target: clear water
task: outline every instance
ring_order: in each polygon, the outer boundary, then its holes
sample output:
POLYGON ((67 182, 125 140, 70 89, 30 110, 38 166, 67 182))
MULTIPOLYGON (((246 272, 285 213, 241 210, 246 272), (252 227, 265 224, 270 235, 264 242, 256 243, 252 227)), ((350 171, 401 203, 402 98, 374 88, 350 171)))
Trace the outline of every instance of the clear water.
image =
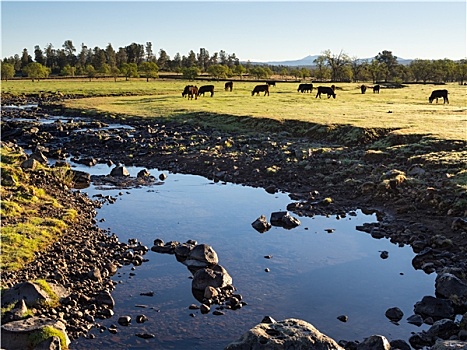
MULTIPOLYGON (((114 204, 107 204, 98 210, 98 219, 106 219, 98 225, 116 234, 123 243, 134 237, 150 248, 155 238, 184 242, 190 239, 211 245, 218 254, 219 262, 233 278, 233 284, 248 304, 239 310, 224 310, 225 315, 201 314, 198 310, 188 310, 190 304, 199 304, 191 292, 191 272, 172 256, 149 251, 145 256, 149 261, 131 271, 132 266, 124 266, 113 278, 119 283, 113 293, 116 302, 115 317, 100 322, 104 326, 118 325, 118 334, 93 329, 90 333, 96 335, 95 339, 78 339, 71 345, 72 349, 222 349, 268 315, 276 319, 299 318, 311 323, 322 332, 336 340, 360 340, 374 334, 381 334, 390 339, 408 339, 412 332, 418 332, 425 328, 408 324, 405 319, 413 314, 413 305, 424 296, 434 294, 434 276, 413 269, 411 262, 414 255, 410 247, 398 247, 385 239, 377 240, 365 233, 355 230, 356 226, 375 221, 375 217, 358 211, 343 218, 317 216, 312 218, 300 217, 301 225, 291 230, 275 227, 265 233, 258 233, 250 224, 262 214, 269 218, 272 212, 285 210, 291 199, 284 193, 271 195, 261 189, 231 184, 214 183, 201 176, 170 174, 163 184, 140 188, 102 191, 92 187, 84 190, 91 196, 100 193, 119 198, 114 204), (399 325, 391 323, 384 315, 387 309, 397 306, 405 313, 399 325), (132 316, 132 323, 127 328, 117 324, 118 316, 132 316), (150 320, 140 325, 135 322, 136 315, 145 314, 150 320), (155 338, 145 340, 135 336, 136 333, 153 333, 155 338), (346 315, 350 318, 346 324, 336 319, 340 315, 346 315), (384 260, 379 257, 382 250, 389 251, 389 258, 384 260), (153 297, 139 295, 149 291, 155 292, 153 297), (272 255, 272 259, 265 259, 264 255, 272 255), (335 229, 329 234, 326 229, 335 229)), ((81 166, 76 168, 97 175, 110 174, 111 167, 99 165, 92 168, 81 166)), ((143 168, 127 167, 134 177, 143 168)), ((153 169, 150 173, 158 178, 160 171, 153 169)))

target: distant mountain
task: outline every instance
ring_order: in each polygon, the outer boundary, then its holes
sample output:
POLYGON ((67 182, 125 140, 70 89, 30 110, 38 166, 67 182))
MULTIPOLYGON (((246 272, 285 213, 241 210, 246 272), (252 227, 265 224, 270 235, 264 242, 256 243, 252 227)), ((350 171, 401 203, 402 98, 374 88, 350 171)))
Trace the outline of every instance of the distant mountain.
MULTIPOLYGON (((309 55, 301 59, 295 60, 278 61, 256 62, 249 62, 252 64, 265 64, 273 66, 282 66, 303 67, 307 67, 314 66, 314 60, 318 58, 321 55, 309 55)), ((408 65, 413 60, 411 59, 397 58, 398 63, 404 65, 408 65)), ((374 57, 366 58, 360 59, 361 61, 366 60, 371 61, 374 57)), ((244 63, 246 62, 241 62, 244 63)))

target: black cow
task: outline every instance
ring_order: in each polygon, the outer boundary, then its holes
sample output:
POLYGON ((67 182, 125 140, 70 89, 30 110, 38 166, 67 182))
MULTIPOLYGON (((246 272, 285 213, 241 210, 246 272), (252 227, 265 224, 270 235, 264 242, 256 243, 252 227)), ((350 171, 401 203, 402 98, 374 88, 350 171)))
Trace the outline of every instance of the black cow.
POLYGON ((276 86, 276 82, 274 81, 267 81, 266 84, 268 84, 270 86, 276 86))
POLYGON ((361 93, 364 94, 365 94, 366 90, 367 90, 367 86, 365 85, 361 85, 360 90, 361 88, 361 93))
POLYGON ((195 97, 195 101, 197 98, 199 93, 198 92, 198 87, 196 86, 190 86, 187 93, 188 95, 188 99, 193 99, 193 95, 195 97))
POLYGON ((379 95, 380 89, 380 85, 375 85, 373 88, 373 93, 378 93, 379 95))
POLYGON ((448 90, 444 89, 442 90, 434 90, 429 98, 429 102, 432 103, 436 98, 436 103, 438 103, 438 98, 443 98, 443 103, 447 103, 446 102, 449 104, 448 95, 448 90))
POLYGON ((297 91, 302 93, 306 92, 310 92, 311 93, 313 89, 313 84, 309 83, 304 83, 306 84, 299 84, 297 91))
POLYGON ((329 99, 332 95, 333 98, 336 98, 336 95, 333 88, 332 87, 328 87, 320 86, 319 85, 317 94, 315 98, 319 97, 320 98, 321 98, 321 94, 327 94, 327 95, 329 99))
POLYGON ((226 82, 225 85, 225 91, 232 91, 233 89, 233 81, 228 81, 230 82, 226 82))
POLYGON ((185 86, 185 87, 182 93, 182 97, 186 97, 188 94, 190 88, 194 86, 192 85, 189 85, 185 86))
POLYGON ((211 98, 214 94, 214 85, 204 85, 199 88, 198 93, 200 95, 205 95, 205 92, 210 92, 211 94, 211 98))
POLYGON ((252 92, 252 96, 256 93, 258 96, 260 92, 264 92, 264 96, 266 96, 266 93, 269 97, 269 85, 267 84, 263 85, 259 85, 255 86, 255 87, 252 92))

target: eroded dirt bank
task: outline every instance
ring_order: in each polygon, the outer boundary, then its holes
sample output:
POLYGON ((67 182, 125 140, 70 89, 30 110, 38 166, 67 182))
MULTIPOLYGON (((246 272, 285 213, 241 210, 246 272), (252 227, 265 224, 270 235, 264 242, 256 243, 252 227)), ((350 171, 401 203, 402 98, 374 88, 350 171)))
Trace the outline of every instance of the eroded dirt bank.
MULTIPOLYGON (((2 141, 15 143, 31 151, 39 146, 47 157, 63 160, 72 155, 74 161, 90 165, 97 162, 139 166, 175 172, 201 175, 216 181, 232 182, 262 188, 271 193, 282 191, 290 193, 291 203, 287 209, 297 214, 310 216, 319 214, 344 215, 348 210, 357 208, 378 211, 380 222, 362 228, 376 238, 386 237, 396 244, 410 244, 417 255, 414 259, 414 267, 429 273, 441 272, 445 267, 454 268, 467 275, 467 255, 466 192, 456 182, 464 169, 467 153, 465 141, 438 141, 416 136, 401 136, 388 130, 358 130, 359 138, 347 138, 348 134, 357 132, 349 128, 331 129, 311 128, 295 137, 302 124, 278 125, 272 129, 256 122, 254 132, 235 133, 221 131, 186 123, 130 118, 123 121, 95 115, 67 121, 44 124, 37 121, 55 114, 75 117, 77 112, 58 109, 53 104, 28 111, 2 111, 2 141), (108 124, 118 122, 130 125, 131 129, 107 129, 108 124)), ((86 223, 73 228, 62 243, 71 249, 82 248, 82 232, 96 233, 93 220, 94 207, 99 204, 77 198, 86 223)), ((3 275, 2 280, 10 284, 32 277, 39 278, 44 269, 36 263, 17 273, 3 275)), ((117 261, 123 262, 126 246, 119 243, 114 237, 102 238, 119 252, 117 261)), ((72 338, 84 333, 85 326, 78 323, 74 328, 70 327, 72 338)), ((91 294, 112 286, 106 279, 98 288, 90 289, 91 294)), ((62 250, 54 245, 49 252, 38 255, 38 262, 41 257, 62 250)), ((44 186, 54 187, 54 183, 42 180, 44 186)), ((78 302, 84 297, 81 293, 73 297, 78 302)), ((76 282, 69 282, 78 289, 84 287, 76 282)), ((65 190, 59 195, 70 196, 65 190)))

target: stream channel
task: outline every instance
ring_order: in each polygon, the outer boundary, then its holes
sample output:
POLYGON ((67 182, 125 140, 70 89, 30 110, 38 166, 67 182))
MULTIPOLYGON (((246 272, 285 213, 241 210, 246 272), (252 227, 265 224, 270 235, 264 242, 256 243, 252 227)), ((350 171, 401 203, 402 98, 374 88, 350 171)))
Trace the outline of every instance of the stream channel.
MULTIPOLYGON (((104 204, 97 212, 98 225, 124 242, 134 238, 151 249, 154 239, 184 242, 192 240, 212 246, 219 258, 219 262, 232 276, 233 284, 247 305, 237 310, 223 310, 224 315, 205 314, 188 308, 193 304, 200 305, 191 292, 191 274, 187 267, 177 261, 174 255, 160 254, 149 250, 143 257, 148 260, 138 267, 131 265, 123 266, 112 279, 118 283, 112 294, 115 300, 114 316, 105 320, 98 320, 101 326, 117 325, 116 335, 93 327, 86 338, 81 337, 71 344, 70 349, 82 350, 87 349, 222 349, 258 323, 267 315, 279 320, 294 318, 305 320, 335 340, 360 341, 373 334, 383 335, 389 340, 402 339, 407 341, 412 333, 428 329, 427 325, 417 326, 408 323, 406 319, 413 314, 414 304, 426 295, 434 295, 435 274, 429 275, 412 267, 411 261, 415 255, 409 246, 400 247, 385 239, 374 239, 367 233, 356 230, 357 226, 377 221, 376 215, 367 215, 358 210, 342 217, 330 216, 299 217, 301 224, 292 230, 274 226, 266 233, 259 233, 250 224, 263 214, 269 220, 271 213, 284 210, 292 201, 286 193, 269 194, 263 189, 212 181, 200 176, 163 172, 169 177, 151 186, 126 189, 105 188, 93 185, 81 190, 91 197, 98 195, 109 196, 118 199, 112 204, 104 204), (399 307, 405 315, 399 323, 392 323, 385 315, 386 309, 399 307), (129 326, 121 326, 116 322, 120 316, 131 316, 132 321, 129 326), (136 316, 144 314, 149 320, 143 323, 135 323, 136 316), (145 339, 137 337, 137 333, 155 334, 155 338, 145 339), (337 320, 340 315, 348 316, 348 322, 337 320), (382 250, 389 254, 385 260, 380 257, 382 250)), ((109 175, 112 168, 104 163, 89 167, 71 162, 74 169, 87 172, 93 175, 109 175)), ((126 167, 133 178, 144 168, 126 167)), ((156 179, 163 171, 156 169, 147 169, 156 179)), ((125 128, 125 125, 110 125, 109 128, 125 128)), ((40 121, 48 123, 58 120, 54 118, 40 121)))
MULTIPOLYGON (((224 315, 204 314, 188 308, 192 304, 200 305, 191 292, 191 272, 172 255, 149 252, 144 256, 148 261, 139 266, 125 266, 112 278, 119 283, 113 293, 116 303, 114 316, 99 323, 107 327, 113 324, 118 326, 118 333, 101 332, 97 328, 90 331, 94 339, 81 338, 73 342, 71 349, 222 349, 268 315, 277 320, 288 318, 303 319, 337 341, 341 339, 362 341, 365 337, 375 334, 385 335, 389 340, 402 339, 407 341, 411 334, 426 328, 407 323, 406 318, 412 315, 414 304, 424 296, 434 294, 434 276, 414 269, 411 264, 414 254, 409 246, 400 247, 385 239, 373 239, 369 234, 356 230, 356 226, 376 221, 376 215, 365 215, 359 210, 342 217, 299 217, 301 225, 291 230, 275 226, 265 233, 259 233, 250 224, 262 214, 269 219, 271 212, 284 211, 291 200, 286 193, 269 194, 263 189, 225 183, 215 183, 201 176, 166 173, 168 179, 153 186, 128 189, 103 189, 93 185, 83 190, 91 197, 100 194, 118 199, 112 204, 106 204, 98 210, 97 219, 100 227, 116 234, 123 243, 134 238, 150 248, 155 239, 184 242, 191 240, 211 245, 218 254, 219 262, 233 278, 233 284, 247 305, 237 310, 223 310, 224 315), (398 306, 405 315, 398 325, 385 318, 386 309, 398 306), (117 324, 119 316, 131 316, 133 322, 125 327, 117 324), (136 333, 148 333, 156 335, 151 339, 137 338, 136 333), (148 316, 148 321, 140 324, 135 322, 136 315, 148 316), (336 318, 340 315, 348 315, 348 322, 342 322, 336 318), (380 258, 380 251, 388 251, 388 259, 380 258), (153 292, 153 296, 141 295, 153 292)), ((74 169, 88 172, 92 175, 108 175, 112 168, 102 163, 91 168, 73 163, 74 169)), ((126 167, 133 178, 144 168, 126 167)), ((149 168, 150 173, 157 178, 161 171, 149 168)))

